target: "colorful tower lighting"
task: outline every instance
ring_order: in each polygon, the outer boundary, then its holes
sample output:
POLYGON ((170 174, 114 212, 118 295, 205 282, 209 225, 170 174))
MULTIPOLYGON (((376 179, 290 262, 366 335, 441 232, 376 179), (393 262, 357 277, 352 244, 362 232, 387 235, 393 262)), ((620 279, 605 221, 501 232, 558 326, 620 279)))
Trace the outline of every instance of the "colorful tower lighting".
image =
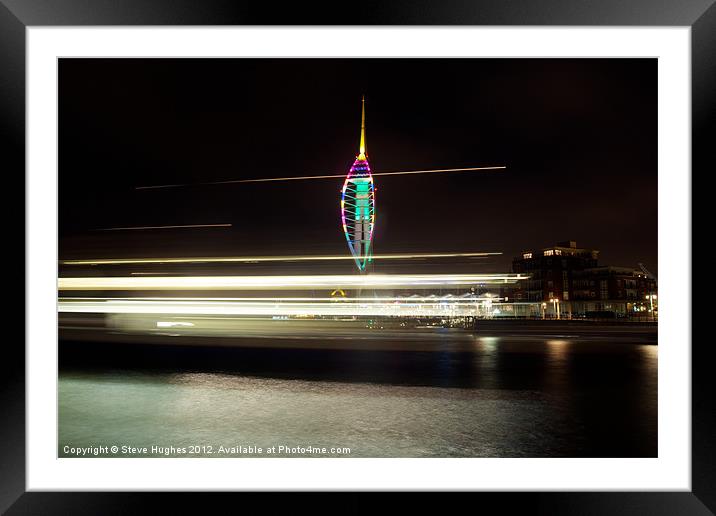
POLYGON ((351 253, 360 272, 365 272, 367 264, 372 260, 372 242, 375 219, 375 187, 368 160, 365 135, 365 100, 363 96, 362 103, 362 119, 359 152, 346 177, 341 194, 341 213, 343 230, 351 253))

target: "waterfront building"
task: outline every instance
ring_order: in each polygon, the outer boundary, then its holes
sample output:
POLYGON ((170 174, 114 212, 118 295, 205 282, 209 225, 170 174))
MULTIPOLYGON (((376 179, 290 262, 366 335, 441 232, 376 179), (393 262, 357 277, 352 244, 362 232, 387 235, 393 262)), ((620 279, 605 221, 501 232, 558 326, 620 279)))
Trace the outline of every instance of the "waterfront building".
POLYGON ((523 251, 521 255, 514 258, 512 266, 513 272, 530 274, 530 279, 521 281, 505 295, 510 295, 516 301, 538 302, 542 304, 542 315, 546 317, 636 317, 655 318, 657 311, 655 303, 657 287, 655 278, 651 277, 646 271, 628 267, 600 266, 598 262, 599 250, 578 247, 575 241, 566 241, 547 248, 523 251))

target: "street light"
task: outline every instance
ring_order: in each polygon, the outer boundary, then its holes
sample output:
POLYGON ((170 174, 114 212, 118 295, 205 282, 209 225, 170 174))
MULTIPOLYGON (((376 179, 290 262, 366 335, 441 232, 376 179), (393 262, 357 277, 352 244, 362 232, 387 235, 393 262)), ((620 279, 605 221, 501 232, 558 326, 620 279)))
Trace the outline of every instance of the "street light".
POLYGON ((554 309, 556 314, 556 317, 559 321, 560 317, 560 308, 559 299, 557 298, 550 298, 550 303, 551 301, 554 305, 554 309))
POLYGON ((652 316, 652 320, 655 320, 654 306, 654 302, 657 298, 657 294, 649 294, 644 297, 650 302, 650 310, 649 310, 652 316))

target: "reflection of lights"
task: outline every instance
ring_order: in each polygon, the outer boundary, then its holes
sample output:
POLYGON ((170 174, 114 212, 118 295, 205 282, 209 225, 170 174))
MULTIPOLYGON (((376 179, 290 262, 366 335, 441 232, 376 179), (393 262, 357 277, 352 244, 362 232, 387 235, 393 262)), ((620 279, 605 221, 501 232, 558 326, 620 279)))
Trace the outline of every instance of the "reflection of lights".
POLYGON ((568 354, 568 347, 570 343, 565 340, 549 340, 546 342, 549 353, 555 358, 562 360, 564 360, 568 354))
MULTIPOLYGON (((248 257, 189 257, 167 258, 140 258, 118 259, 70 260, 61 261, 61 265, 112 265, 135 264, 154 264, 175 263, 179 264, 192 263, 248 263, 273 262, 320 261, 354 260, 352 256, 348 255, 325 256, 317 255, 309 256, 270 256, 248 257)), ((387 260, 395 259, 399 260, 433 258, 459 258, 484 257, 501 255, 501 252, 470 252, 464 253, 392 254, 373 255, 372 259, 387 260)))
POLYGON ((497 284, 513 283, 528 277, 521 274, 424 274, 420 275, 400 274, 371 274, 362 276, 350 275, 256 276, 186 276, 164 277, 92 277, 58 278, 58 290, 203 290, 226 289, 230 290, 299 289, 372 288, 376 289, 393 288, 427 288, 469 285, 479 282, 497 284))
POLYGON ((481 337, 477 339, 479 344, 483 347, 485 351, 492 352, 496 350, 498 345, 499 339, 496 337, 481 337))
POLYGON ((645 357, 654 361, 649 363, 649 367, 656 367, 656 362, 655 362, 658 358, 658 346, 654 345, 643 345, 638 347, 638 349, 641 354, 645 355, 645 357))

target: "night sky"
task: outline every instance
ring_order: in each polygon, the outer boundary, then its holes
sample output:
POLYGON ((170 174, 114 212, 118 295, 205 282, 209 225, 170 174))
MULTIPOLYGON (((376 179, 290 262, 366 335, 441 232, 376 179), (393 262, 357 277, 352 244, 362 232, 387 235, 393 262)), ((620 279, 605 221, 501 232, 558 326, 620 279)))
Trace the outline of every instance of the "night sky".
POLYGON ((135 191, 136 186, 260 178, 347 173, 358 151, 361 94, 365 94, 368 154, 373 172, 506 165, 507 171, 377 177, 375 253, 402 252, 501 251, 506 254, 491 265, 506 272, 513 257, 525 249, 545 247, 563 240, 576 240, 579 246, 601 249, 600 263, 636 267, 638 261, 657 271, 657 59, 159 59, 61 59, 59 67, 59 180, 60 257, 341 254, 349 252, 340 225, 340 179, 193 187, 135 191), (101 232, 102 227, 232 223, 233 228, 101 232))

